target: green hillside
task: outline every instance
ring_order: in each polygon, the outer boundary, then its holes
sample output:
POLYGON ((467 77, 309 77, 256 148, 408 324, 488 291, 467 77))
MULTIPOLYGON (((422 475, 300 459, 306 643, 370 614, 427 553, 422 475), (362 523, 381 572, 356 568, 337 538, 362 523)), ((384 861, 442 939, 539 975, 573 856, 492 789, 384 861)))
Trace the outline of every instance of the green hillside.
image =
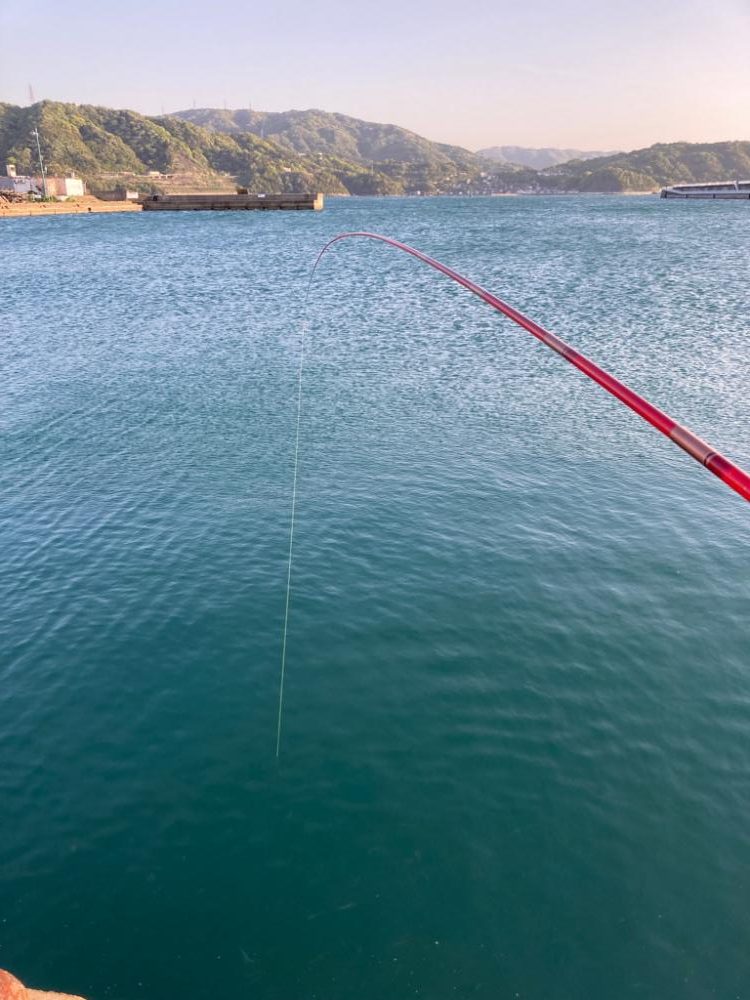
POLYGON ((116 175, 145 175, 150 171, 183 176, 199 187, 231 182, 250 183, 267 191, 285 191, 322 184, 325 190, 346 192, 347 188, 337 177, 337 171, 347 173, 348 167, 327 161, 311 164, 289 154, 275 144, 261 140, 249 133, 232 137, 209 132, 174 118, 149 118, 134 112, 47 102, 26 108, 0 104, 0 158, 16 163, 19 173, 35 168, 35 151, 32 147, 31 130, 38 127, 41 135, 43 153, 50 173, 75 170, 95 188, 111 187, 116 175))
POLYGON ((175 112, 174 116, 213 131, 228 134, 248 132, 270 139, 297 154, 322 153, 365 165, 395 161, 407 163, 421 163, 481 170, 482 166, 476 155, 462 148, 433 142, 398 126, 368 122, 337 113, 330 113, 315 109, 274 113, 245 110, 195 109, 175 112))
POLYGON ((499 156, 491 175, 502 183, 493 190, 534 188, 553 191, 612 192, 655 189, 671 183, 697 182, 750 176, 750 142, 728 142, 712 144, 661 144, 629 153, 614 153, 571 160, 576 150, 522 150, 518 147, 497 147, 474 154, 462 148, 431 142, 398 126, 378 124, 316 110, 269 113, 246 110, 194 109, 175 113, 176 117, 196 123, 212 131, 229 134, 247 131, 270 138, 297 153, 319 152, 343 157, 353 162, 379 164, 385 161, 428 164, 434 169, 439 165, 450 174, 450 167, 473 175, 487 169, 487 154, 502 150, 509 153, 504 164, 499 156), (544 155, 528 161, 527 167, 512 174, 512 150, 523 164, 522 153, 557 154, 564 162, 544 168, 544 155))
POLYGON ((657 144, 644 149, 583 161, 572 161, 541 172, 552 183, 557 183, 565 190, 604 191, 650 190, 674 183, 704 182, 750 178, 750 141, 733 141, 708 144, 695 144, 685 143, 657 144))
MULTIPOLYGON (((31 132, 37 127, 41 133, 44 158, 50 172, 77 171, 94 190, 102 190, 135 175, 141 188, 158 187, 159 183, 145 177, 150 170, 171 175, 170 183, 207 188, 238 183, 270 193, 304 189, 343 194, 460 193, 489 192, 494 185, 503 186, 502 174, 514 181, 525 173, 515 168, 503 168, 492 174, 482 162, 467 152, 429 154, 432 144, 415 136, 411 159, 368 160, 355 151, 348 157, 342 154, 345 143, 329 142, 327 149, 296 152, 287 139, 277 141, 248 131, 221 132, 172 116, 149 117, 130 111, 46 101, 25 108, 0 103, 0 160, 15 163, 19 173, 35 170, 35 153, 31 132), (425 155, 413 152, 421 142, 425 155)), ((389 148, 383 135, 376 141, 381 151, 389 148)))
POLYGON ((275 114, 249 111, 199 110, 152 118, 131 111, 45 101, 24 108, 0 103, 0 163, 14 162, 20 174, 36 170, 36 153, 31 130, 39 128, 45 160, 51 173, 77 172, 93 191, 107 190, 125 182, 142 190, 231 189, 236 183, 269 193, 314 189, 329 194, 485 194, 521 191, 550 192, 614 192, 655 189, 668 183, 750 178, 750 142, 660 144, 643 150, 557 165, 543 170, 491 162, 461 148, 431 142, 404 129, 318 111, 295 111, 275 114))

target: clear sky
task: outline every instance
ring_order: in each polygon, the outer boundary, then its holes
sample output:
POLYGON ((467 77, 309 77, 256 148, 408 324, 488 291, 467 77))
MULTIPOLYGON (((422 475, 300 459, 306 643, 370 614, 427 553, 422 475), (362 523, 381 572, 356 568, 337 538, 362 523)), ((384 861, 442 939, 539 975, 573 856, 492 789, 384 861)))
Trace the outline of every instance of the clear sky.
POLYGON ((338 0, 240 2, 236 0, 130 0, 122 5, 93 0, 0 0, 0 100, 26 104, 29 82, 39 97, 130 108, 152 114, 192 107, 252 107, 260 111, 316 107, 407 127, 430 138, 474 148, 496 144, 547 145, 595 149, 632 149, 658 141, 750 139, 750 0, 465 0, 380 0, 374 3, 338 0))

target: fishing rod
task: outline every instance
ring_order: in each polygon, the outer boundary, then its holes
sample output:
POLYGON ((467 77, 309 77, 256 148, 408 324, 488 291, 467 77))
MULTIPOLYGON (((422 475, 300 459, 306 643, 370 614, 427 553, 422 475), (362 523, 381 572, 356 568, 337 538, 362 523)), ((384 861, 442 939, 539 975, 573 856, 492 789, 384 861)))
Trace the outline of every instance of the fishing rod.
POLYGON ((276 751, 277 759, 280 752, 282 718, 296 505, 303 375, 307 306, 314 277, 323 256, 339 241, 352 238, 363 238, 378 241, 411 255, 459 284, 514 322, 561 356, 659 431, 746 500, 750 502, 750 475, 698 436, 565 342, 487 290, 441 262, 404 243, 383 235, 364 231, 342 233, 329 240, 318 254, 309 279, 304 309, 305 318, 302 325, 300 358, 298 372, 296 434, 285 613, 284 618, 278 712, 276 751))
POLYGON ((510 319, 564 358, 667 437, 746 500, 750 501, 750 474, 737 465, 691 431, 572 347, 563 340, 482 287, 441 262, 404 243, 380 234, 367 232, 346 232, 336 236, 323 247, 316 260, 310 282, 322 258, 333 245, 342 240, 352 238, 364 238, 379 241, 404 252, 442 273, 477 296, 493 308, 510 319))

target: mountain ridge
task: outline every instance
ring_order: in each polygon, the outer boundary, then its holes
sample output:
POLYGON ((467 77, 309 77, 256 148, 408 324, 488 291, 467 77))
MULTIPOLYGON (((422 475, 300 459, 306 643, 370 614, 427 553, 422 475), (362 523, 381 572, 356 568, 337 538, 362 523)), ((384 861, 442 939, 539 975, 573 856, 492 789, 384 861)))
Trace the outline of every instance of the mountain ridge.
POLYGON ((476 151, 477 155, 495 162, 531 167, 539 170, 569 162, 573 160, 587 160, 615 155, 620 151, 588 151, 570 148, 546 147, 529 147, 509 145, 502 145, 483 148, 476 151))
POLYGON ((334 153, 354 162, 366 164, 390 161, 419 162, 426 156, 437 157, 454 163, 475 165, 475 154, 462 147, 435 142, 394 124, 365 121, 345 114, 314 109, 266 112, 243 109, 232 110, 204 108, 172 112, 171 116, 223 134, 251 133, 276 142, 299 154, 334 153))
POLYGON ((358 195, 542 193, 651 191, 667 184, 750 178, 750 141, 657 144, 643 149, 586 160, 574 160, 540 169, 490 161, 460 147, 436 143, 398 126, 370 122, 320 110, 281 112, 226 111, 203 109, 153 117, 107 107, 44 101, 25 107, 0 103, 0 163, 13 162, 21 173, 35 172, 36 151, 30 133, 39 128, 44 156, 50 172, 78 171, 95 193, 128 183, 144 191, 172 189, 185 190, 230 189, 237 184, 268 193, 308 190, 358 195))

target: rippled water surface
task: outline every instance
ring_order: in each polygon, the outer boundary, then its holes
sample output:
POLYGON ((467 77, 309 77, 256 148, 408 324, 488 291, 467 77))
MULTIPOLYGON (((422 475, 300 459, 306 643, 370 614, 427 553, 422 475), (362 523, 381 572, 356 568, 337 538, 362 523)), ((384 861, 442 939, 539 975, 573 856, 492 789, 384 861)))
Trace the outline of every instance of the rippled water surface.
POLYGON ((333 200, 322 214, 159 214, 5 220, 0 308, 0 962, 32 985, 80 992, 90 998, 313 1000, 663 998, 747 998, 750 979, 750 508, 726 487, 543 346, 422 265, 376 243, 341 243, 322 263, 311 298, 284 728, 280 763, 274 756, 302 293, 316 249, 338 230, 368 228, 403 239, 450 264, 527 311, 744 465, 750 464, 749 217, 745 204, 671 203, 652 198, 333 200))

